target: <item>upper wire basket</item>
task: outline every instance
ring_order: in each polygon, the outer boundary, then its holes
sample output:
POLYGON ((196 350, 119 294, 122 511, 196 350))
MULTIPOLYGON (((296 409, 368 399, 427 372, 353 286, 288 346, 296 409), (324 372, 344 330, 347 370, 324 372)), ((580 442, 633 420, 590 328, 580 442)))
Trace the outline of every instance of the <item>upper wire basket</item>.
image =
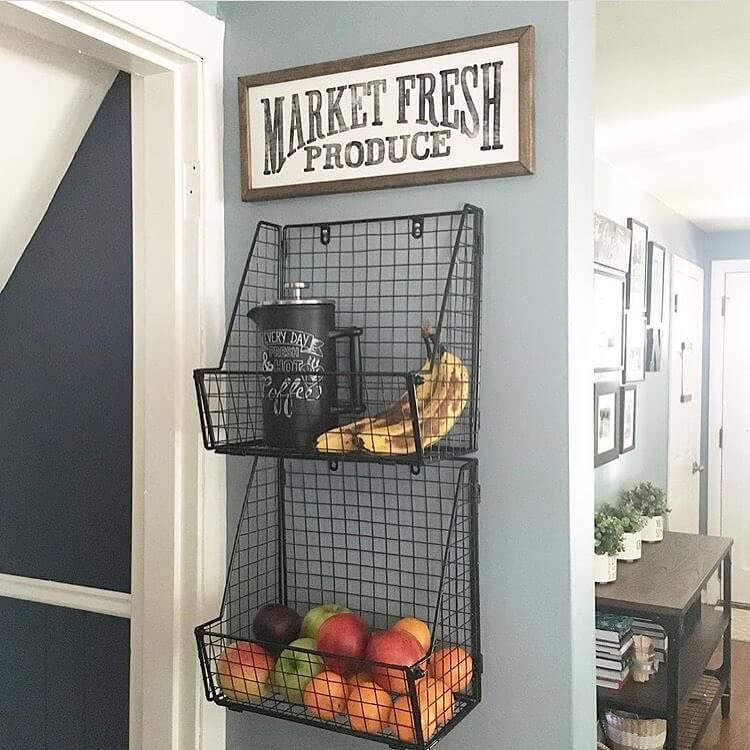
MULTIPOLYGON (((196 370, 194 376, 205 448, 232 454, 327 458, 331 461, 352 459, 419 464, 444 458, 465 455, 477 450, 482 234, 483 210, 468 204, 460 211, 352 221, 280 226, 264 222, 258 223, 234 307, 219 366, 196 370), (269 373, 263 369, 263 344, 249 312, 260 304, 279 298, 286 282, 305 282, 315 297, 334 301, 336 326, 360 329, 361 369, 355 373, 341 351, 336 352, 336 371, 303 373, 301 377, 305 389, 330 389, 342 397, 356 393, 360 409, 332 418, 327 428, 301 448, 274 447, 264 434, 263 405, 269 393, 269 373)), ((294 401, 297 414, 304 414, 308 401, 294 401)))
POLYGON ((478 574, 478 472, 476 459, 451 460, 424 467, 418 477, 411 477, 408 466, 345 463, 334 473, 318 461, 258 457, 254 462, 233 548, 220 614, 195 630, 206 698, 230 709, 253 712, 379 741, 392 747, 425 750, 440 740, 480 702, 482 669, 478 574), (320 606, 334 604, 351 610, 344 624, 332 621, 325 635, 320 606), (393 636, 404 618, 422 623, 405 635, 393 636), (267 607, 280 607, 269 620, 260 618, 267 607), (390 645, 373 646, 384 633, 390 645), (364 640, 356 639, 358 623, 364 640))

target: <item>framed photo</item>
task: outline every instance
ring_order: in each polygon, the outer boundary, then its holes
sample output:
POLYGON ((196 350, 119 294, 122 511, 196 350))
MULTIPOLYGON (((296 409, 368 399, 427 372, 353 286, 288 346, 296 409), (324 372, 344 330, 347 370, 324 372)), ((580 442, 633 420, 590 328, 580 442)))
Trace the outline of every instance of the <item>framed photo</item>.
POLYGON ((620 391, 620 384, 616 382, 603 382, 594 384, 594 462, 595 468, 618 458, 620 454, 619 401, 620 391))
POLYGON ((662 345, 662 330, 659 328, 648 328, 646 338, 646 372, 659 372, 661 369, 662 345))
POLYGON ((665 277, 665 259, 666 253, 665 248, 654 242, 649 242, 647 259, 648 271, 647 298, 647 321, 649 326, 660 326, 663 322, 663 308, 665 277))
POLYGON ((631 233, 630 259, 627 280, 627 309, 642 312, 646 309, 646 283, 647 261, 648 227, 634 219, 629 218, 627 223, 631 233))
POLYGON ((594 372, 611 371, 623 371, 623 343, 625 280, 623 275, 601 269, 594 268, 594 372))
POLYGON ((594 258, 595 262, 625 274, 629 269, 631 246, 631 230, 599 214, 594 214, 594 258))
POLYGON ((535 27, 527 26, 386 52, 336 60, 239 78, 241 184, 243 201, 252 201, 524 175, 534 173, 534 125, 535 27))
POLYGON ((620 394, 621 414, 620 453, 623 454, 633 450, 635 447, 636 425, 636 386, 622 386, 620 394))
POLYGON ((623 383, 631 383, 645 380, 646 344, 646 332, 645 317, 642 310, 629 310, 626 315, 625 334, 625 365, 623 383))

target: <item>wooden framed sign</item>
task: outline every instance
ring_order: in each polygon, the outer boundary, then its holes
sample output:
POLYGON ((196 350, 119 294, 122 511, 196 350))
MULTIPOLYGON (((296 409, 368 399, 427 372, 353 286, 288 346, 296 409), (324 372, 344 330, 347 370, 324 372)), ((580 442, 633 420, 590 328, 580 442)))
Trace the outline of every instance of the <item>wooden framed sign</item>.
POLYGON ((243 200, 250 201, 530 174, 534 171, 534 27, 529 26, 471 37, 239 78, 242 185, 243 200))

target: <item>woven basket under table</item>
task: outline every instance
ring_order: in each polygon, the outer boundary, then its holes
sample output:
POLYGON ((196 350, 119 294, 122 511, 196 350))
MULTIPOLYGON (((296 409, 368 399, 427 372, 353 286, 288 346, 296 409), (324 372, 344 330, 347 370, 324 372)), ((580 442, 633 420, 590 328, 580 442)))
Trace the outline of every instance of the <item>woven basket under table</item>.
POLYGON ((663 750, 666 739, 667 728, 666 721, 662 719, 640 719, 633 715, 622 712, 608 711, 605 716, 605 726, 607 738, 611 750, 663 750))

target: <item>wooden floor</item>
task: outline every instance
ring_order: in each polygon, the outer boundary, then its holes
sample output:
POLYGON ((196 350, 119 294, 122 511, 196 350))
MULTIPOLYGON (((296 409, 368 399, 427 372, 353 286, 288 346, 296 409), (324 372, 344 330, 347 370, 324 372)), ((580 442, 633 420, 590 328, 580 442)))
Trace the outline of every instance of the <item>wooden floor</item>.
POLYGON ((750 643, 734 641, 732 645, 732 691, 731 716, 727 719, 722 720, 720 710, 716 711, 709 727, 700 745, 700 750, 748 750, 750 746, 750 643))

